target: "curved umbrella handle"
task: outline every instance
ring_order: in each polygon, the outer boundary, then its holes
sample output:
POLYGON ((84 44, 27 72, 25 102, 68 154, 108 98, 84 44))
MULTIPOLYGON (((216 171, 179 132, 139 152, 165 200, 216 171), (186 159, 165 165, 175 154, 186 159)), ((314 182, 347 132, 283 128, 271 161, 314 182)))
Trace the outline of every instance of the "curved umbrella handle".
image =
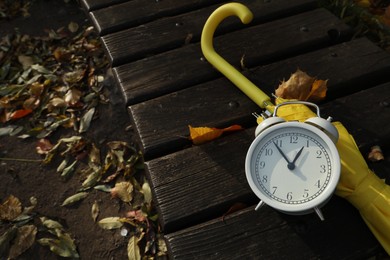
POLYGON ((208 61, 218 70, 259 106, 272 112, 273 108, 273 105, 269 97, 235 68, 219 55, 215 51, 213 45, 213 39, 214 33, 219 24, 226 18, 230 16, 238 16, 242 22, 242 23, 247 24, 253 19, 253 13, 245 6, 238 3, 230 3, 223 5, 214 11, 207 20, 204 26, 201 37, 201 47, 203 54, 208 61))

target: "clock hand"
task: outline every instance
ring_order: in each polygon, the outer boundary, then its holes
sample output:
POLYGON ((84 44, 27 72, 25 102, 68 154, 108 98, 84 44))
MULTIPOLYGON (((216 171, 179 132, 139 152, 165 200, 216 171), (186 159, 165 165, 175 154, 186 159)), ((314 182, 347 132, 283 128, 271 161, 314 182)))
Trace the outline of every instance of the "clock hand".
POLYGON ((287 167, 291 170, 295 168, 295 163, 298 158, 301 154, 303 150, 304 147, 302 147, 298 152, 292 162, 290 166, 287 167), (292 168, 292 169, 290 168, 291 166, 292 168))
POLYGON ((277 144, 276 142, 273 142, 277 149, 283 157, 287 162, 288 163, 287 166, 290 170, 289 165, 291 164, 289 160, 286 155, 285 155, 281 149, 277 144))

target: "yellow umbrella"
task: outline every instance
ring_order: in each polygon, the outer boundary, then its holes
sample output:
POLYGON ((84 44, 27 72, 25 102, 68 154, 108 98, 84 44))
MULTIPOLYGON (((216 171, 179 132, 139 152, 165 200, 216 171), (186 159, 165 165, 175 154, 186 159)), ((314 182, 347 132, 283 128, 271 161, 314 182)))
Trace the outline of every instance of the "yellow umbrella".
MULTIPOLYGON (((339 138, 337 145, 341 161, 341 176, 336 190, 336 194, 346 199, 356 207, 360 212, 362 217, 370 229, 388 253, 390 255, 390 187, 377 177, 368 167, 353 138, 340 122, 333 122, 339 133, 339 138)), ((245 25, 250 22, 253 16, 250 10, 244 5, 237 3, 230 3, 222 6, 213 12, 207 21, 202 32, 201 43, 202 50, 205 57, 210 63, 230 80, 250 98, 263 109, 273 112, 274 107, 269 97, 220 56, 215 51, 213 47, 213 36, 216 28, 223 20, 229 16, 238 16, 245 25)), ((303 121, 309 118, 317 115, 304 105, 298 104, 293 105, 285 106, 278 110, 278 116, 282 117, 287 120, 296 120, 303 121)), ((277 97, 276 104, 287 101, 277 97)))

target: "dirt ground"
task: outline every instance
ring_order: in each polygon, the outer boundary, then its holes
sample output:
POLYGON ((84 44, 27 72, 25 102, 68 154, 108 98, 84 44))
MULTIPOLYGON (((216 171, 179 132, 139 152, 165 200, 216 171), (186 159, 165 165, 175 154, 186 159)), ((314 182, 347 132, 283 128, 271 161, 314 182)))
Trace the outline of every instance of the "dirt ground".
MULTIPOLYGON (((63 224, 68 232, 74 240, 81 259, 127 259, 127 249, 128 237, 120 235, 120 229, 112 230, 105 230, 101 228, 92 220, 91 209, 93 202, 98 201, 100 208, 100 218, 116 216, 123 212, 123 204, 100 191, 94 190, 81 202, 69 207, 60 207, 61 203, 69 196, 76 193, 82 181, 77 175, 65 182, 61 179, 56 171, 58 164, 54 163, 44 165, 38 162, 26 162, 26 159, 35 160, 40 160, 43 156, 36 153, 37 138, 21 139, 9 136, 0 138, 0 158, 24 159, 22 161, 12 160, 0 160, 0 202, 12 194, 20 199, 22 205, 30 205, 29 198, 35 196, 38 202, 34 212, 37 216, 46 216, 63 224)), ((62 26, 66 26, 72 21, 76 22, 81 26, 88 24, 87 16, 74 0, 67 3, 63 0, 38 0, 29 8, 30 16, 26 18, 20 17, 0 22, 0 36, 19 30, 22 34, 41 35, 48 28, 56 29, 62 26)), ((118 140, 127 142, 131 144, 132 136, 131 130, 126 130, 130 123, 122 95, 122 94, 109 77, 105 81, 105 93, 110 101, 107 105, 98 105, 97 119, 93 121, 88 131, 84 136, 95 143, 102 144, 111 141, 118 140)), ((37 242, 17 259, 63 259, 50 251, 48 247, 41 246, 37 242)), ((55 141, 64 136, 75 135, 66 129, 61 129, 49 138, 55 141)), ((4 227, 0 226, 0 236, 4 231, 4 227)), ((37 239, 41 236, 38 229, 37 239)))

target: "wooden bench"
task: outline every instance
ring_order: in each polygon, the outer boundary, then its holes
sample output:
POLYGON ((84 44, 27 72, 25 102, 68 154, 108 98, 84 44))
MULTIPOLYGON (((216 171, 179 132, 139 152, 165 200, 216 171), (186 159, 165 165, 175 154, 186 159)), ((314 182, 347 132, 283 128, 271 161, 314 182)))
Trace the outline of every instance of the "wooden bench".
MULTIPOLYGON (((227 1, 190 0, 151 0, 82 0, 83 5, 100 35, 109 57, 118 86, 122 89, 133 125, 145 158, 146 173, 151 183, 170 255, 174 259, 239 259, 271 259, 363 259, 384 251, 362 220, 357 210, 344 200, 335 196, 323 209, 327 221, 321 222, 316 215, 292 216, 279 213, 268 207, 253 211, 257 200, 246 181, 244 170, 244 161, 247 149, 254 138, 255 119, 250 114, 261 110, 257 106, 202 58, 199 40, 204 23, 213 10, 227 1), (217 140, 196 147, 188 139, 188 125, 199 126, 226 127, 232 124, 241 124, 246 130, 224 136, 217 140), (230 214, 225 214, 235 205, 240 205, 240 210, 230 214)), ((335 120, 341 121, 354 136, 363 154, 367 154, 372 145, 380 145, 385 152, 390 146, 390 77, 390 55, 365 38, 354 39, 352 29, 326 10, 318 7, 317 1, 307 0, 241 0, 254 12, 255 18, 251 24, 244 26, 236 19, 228 19, 218 28, 215 44, 216 50, 230 62, 239 68, 244 64, 244 74, 265 92, 271 94, 282 79, 286 79, 298 68, 321 79, 329 79, 327 99, 319 105, 323 116, 331 115, 335 120)), ((385 161, 370 165, 380 177, 390 182, 390 160, 388 155, 385 161)))

